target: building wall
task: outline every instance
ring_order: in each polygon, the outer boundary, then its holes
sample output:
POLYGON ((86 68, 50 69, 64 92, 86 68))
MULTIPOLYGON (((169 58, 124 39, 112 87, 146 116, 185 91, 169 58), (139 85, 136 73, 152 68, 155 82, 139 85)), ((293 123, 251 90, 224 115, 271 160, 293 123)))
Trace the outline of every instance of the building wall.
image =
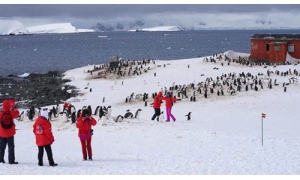
POLYGON ((286 56, 287 50, 287 44, 270 44, 269 49, 269 62, 276 63, 285 63, 286 56))
POLYGON ((276 44, 270 44, 269 47, 269 51, 267 51, 267 44, 275 40, 269 39, 251 39, 251 53, 250 58, 253 59, 263 60, 267 60, 270 62, 285 62, 286 54, 287 52, 293 57, 297 59, 300 59, 300 40, 289 40, 287 44, 280 44, 280 50, 275 52, 274 49, 274 45, 276 44), (288 46, 290 45, 294 45, 294 52, 288 52, 288 46))
POLYGON ((271 42, 271 40, 257 39, 251 39, 251 53, 250 58, 255 59, 264 60, 269 59, 269 52, 265 50, 267 49, 266 48, 267 44, 271 42))
POLYGON ((300 40, 289 40, 289 43, 287 44, 294 44, 294 52, 289 52, 289 54, 293 57, 297 59, 300 59, 300 40))

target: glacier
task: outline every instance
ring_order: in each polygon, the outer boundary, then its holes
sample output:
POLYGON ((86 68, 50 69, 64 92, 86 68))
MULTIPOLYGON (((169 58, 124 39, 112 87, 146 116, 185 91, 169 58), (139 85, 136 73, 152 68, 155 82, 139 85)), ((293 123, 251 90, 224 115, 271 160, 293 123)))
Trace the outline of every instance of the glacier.
POLYGON ((79 29, 75 27, 70 23, 61 23, 49 24, 34 26, 26 27, 19 21, 12 18, 0 17, 0 35, 24 35, 33 34, 54 33, 75 33, 92 32, 96 32, 92 29, 79 29))
POLYGON ((70 33, 87 32, 94 32, 94 30, 90 29, 78 29, 75 27, 70 23, 56 23, 54 24, 48 24, 35 26, 27 27, 28 31, 33 34, 50 33, 70 33))
POLYGON ((1 17, 0 18, 0 35, 23 35, 30 34, 29 32, 26 28, 21 22, 11 18, 1 17))

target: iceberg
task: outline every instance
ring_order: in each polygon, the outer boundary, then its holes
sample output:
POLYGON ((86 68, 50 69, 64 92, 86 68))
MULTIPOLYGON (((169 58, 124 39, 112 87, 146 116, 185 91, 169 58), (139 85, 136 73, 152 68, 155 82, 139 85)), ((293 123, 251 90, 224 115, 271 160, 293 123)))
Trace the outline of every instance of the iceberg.
POLYGON ((70 23, 58 23, 54 24, 48 24, 35 26, 27 27, 28 31, 33 34, 51 33, 70 33, 87 32, 94 32, 94 30, 90 29, 78 29, 71 25, 73 24, 70 23))
POLYGON ((1 17, 0 18, 0 35, 20 35, 29 34, 29 33, 25 26, 20 22, 16 20, 11 18, 1 17))

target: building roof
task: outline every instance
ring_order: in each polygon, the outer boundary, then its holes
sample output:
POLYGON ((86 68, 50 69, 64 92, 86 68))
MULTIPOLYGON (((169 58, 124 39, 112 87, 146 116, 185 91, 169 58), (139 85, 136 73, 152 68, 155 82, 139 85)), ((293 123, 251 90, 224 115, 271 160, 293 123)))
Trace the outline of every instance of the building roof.
POLYGON ((279 40, 287 40, 296 39, 300 39, 300 34, 255 34, 251 36, 251 39, 264 39, 279 40))
POLYGON ((287 41, 273 41, 268 44, 287 44, 289 42, 287 41))

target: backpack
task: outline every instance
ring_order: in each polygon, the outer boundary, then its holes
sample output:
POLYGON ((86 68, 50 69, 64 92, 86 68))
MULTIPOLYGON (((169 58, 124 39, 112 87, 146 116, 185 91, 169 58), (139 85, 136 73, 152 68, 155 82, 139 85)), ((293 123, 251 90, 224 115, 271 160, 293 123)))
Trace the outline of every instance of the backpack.
POLYGON ((3 129, 8 129, 12 128, 14 123, 13 122, 12 116, 11 115, 9 111, 4 111, 6 112, 3 112, 1 121, 1 125, 3 129))

